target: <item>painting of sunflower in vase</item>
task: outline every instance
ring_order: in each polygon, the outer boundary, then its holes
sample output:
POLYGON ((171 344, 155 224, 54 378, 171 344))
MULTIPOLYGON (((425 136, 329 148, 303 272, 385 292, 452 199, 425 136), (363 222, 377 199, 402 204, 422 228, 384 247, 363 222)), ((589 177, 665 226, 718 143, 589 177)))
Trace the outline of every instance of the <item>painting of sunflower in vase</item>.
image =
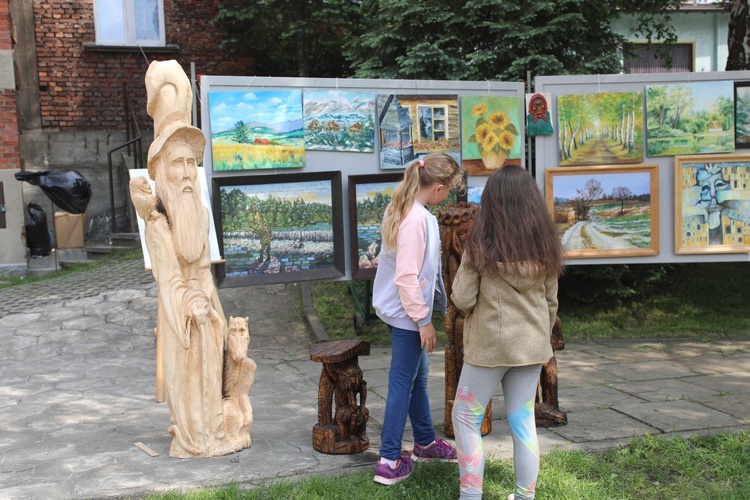
POLYGON ((462 152, 463 164, 469 175, 488 175, 494 170, 510 164, 520 164, 523 144, 520 136, 521 124, 521 99, 516 97, 478 96, 461 96, 462 130, 462 152))

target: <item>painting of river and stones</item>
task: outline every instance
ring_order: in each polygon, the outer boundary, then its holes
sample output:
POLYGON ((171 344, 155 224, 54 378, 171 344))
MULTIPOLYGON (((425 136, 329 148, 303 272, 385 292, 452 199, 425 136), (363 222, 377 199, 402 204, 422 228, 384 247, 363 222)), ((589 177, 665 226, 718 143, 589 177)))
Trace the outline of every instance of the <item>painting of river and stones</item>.
MULTIPOLYGON (((348 176, 350 214, 356 214, 350 217, 350 241, 352 277, 356 279, 370 279, 374 278, 378 265, 380 253, 382 249, 382 238, 379 230, 386 208, 390 202, 395 188, 403 177, 403 173, 386 173, 382 174, 348 176)), ((449 194, 446 200, 438 205, 427 207, 433 215, 437 216, 440 209, 448 205, 457 203, 459 199, 459 193, 455 188, 449 194)))
POLYGON ((639 92, 631 92, 561 95, 557 97, 559 129, 558 133, 559 159, 559 166, 625 164, 643 162, 643 93, 639 92))
POLYGON ((223 286, 246 286, 330 278, 343 276, 345 268, 343 253, 343 227, 340 190, 341 172, 323 172, 285 176, 275 176, 214 178, 214 199, 220 199, 221 246, 225 261, 223 286))
POLYGON ((734 87, 732 81, 708 81, 676 84, 646 86, 647 136, 647 156, 666 156, 731 152, 735 150, 735 131, 734 87))
POLYGON ((302 94, 301 90, 260 90, 254 89, 245 91, 217 91, 209 92, 209 109, 213 171, 257 170, 262 169, 299 168, 306 165, 303 127, 302 94))
POLYGON ((305 146, 307 150, 340 151, 364 152, 369 153, 374 152, 375 134, 375 94, 366 92, 327 90, 305 90, 303 97, 304 130, 305 146))
POLYGON ((545 171, 545 192, 548 208, 552 214, 568 258, 611 257, 658 255, 659 249, 658 165, 648 165, 550 168, 545 171))

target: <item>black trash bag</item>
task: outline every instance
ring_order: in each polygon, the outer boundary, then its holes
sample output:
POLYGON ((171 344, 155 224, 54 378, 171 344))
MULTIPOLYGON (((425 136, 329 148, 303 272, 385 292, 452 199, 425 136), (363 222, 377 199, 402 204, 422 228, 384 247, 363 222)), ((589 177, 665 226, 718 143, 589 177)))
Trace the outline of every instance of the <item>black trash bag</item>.
POLYGON ((47 171, 33 172, 18 172, 14 174, 17 180, 24 181, 40 187, 45 194, 61 209, 72 214, 80 214, 85 211, 92 195, 92 190, 88 181, 78 172, 74 170, 58 171, 47 171))
POLYGON ((46 215, 43 209, 37 203, 28 203, 27 208, 28 224, 25 226, 26 240, 27 245, 31 252, 32 257, 42 257, 51 254, 52 243, 46 215))

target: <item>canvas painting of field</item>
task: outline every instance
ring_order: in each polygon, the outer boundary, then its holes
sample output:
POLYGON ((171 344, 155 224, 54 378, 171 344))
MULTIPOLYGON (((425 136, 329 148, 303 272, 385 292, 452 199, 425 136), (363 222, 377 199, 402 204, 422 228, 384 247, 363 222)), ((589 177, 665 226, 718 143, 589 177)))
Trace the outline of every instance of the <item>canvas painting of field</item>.
POLYGON ((657 255, 659 247, 658 218, 658 165, 639 165, 634 166, 607 166, 556 168, 545 170, 546 182, 545 192, 548 208, 552 214, 568 258, 657 255))
POLYGON ((608 93, 561 95, 557 97, 559 129, 558 134, 559 166, 586 165, 598 165, 639 163, 643 161, 643 99, 642 92, 614 92, 608 93))
POLYGON ((305 90, 303 96, 304 132, 305 146, 307 150, 374 152, 375 132, 375 94, 366 92, 327 90, 305 90))
POLYGON ((463 95, 461 99, 461 154, 463 165, 469 175, 489 175, 492 171, 507 165, 520 165, 523 152, 522 124, 525 115, 522 115, 522 98, 512 97, 481 95, 463 95))
POLYGON ((209 92, 209 104, 213 171, 219 171, 300 168, 305 166, 305 154, 302 105, 302 92, 298 90, 253 90, 243 91, 221 91, 209 92))
POLYGON ((647 138, 647 156, 666 156, 731 152, 735 150, 735 131, 734 89, 732 81, 709 81, 675 84, 646 86, 647 138))

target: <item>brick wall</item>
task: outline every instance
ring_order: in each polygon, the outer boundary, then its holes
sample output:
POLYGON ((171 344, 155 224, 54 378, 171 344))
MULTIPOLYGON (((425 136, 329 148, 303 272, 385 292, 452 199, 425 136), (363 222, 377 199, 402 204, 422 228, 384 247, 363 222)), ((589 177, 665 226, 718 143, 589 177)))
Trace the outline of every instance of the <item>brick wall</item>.
POLYGON ((137 47, 131 52, 102 52, 87 50, 83 43, 95 43, 93 0, 41 0, 34 3, 34 15, 38 64, 42 126, 44 130, 70 131, 91 129, 110 130, 124 128, 123 91, 127 93, 138 116, 140 128, 152 128, 152 121, 146 112, 146 96, 144 78, 150 60, 178 59, 189 78, 191 61, 195 63, 197 74, 226 75, 251 75, 252 62, 250 58, 237 57, 217 49, 222 37, 221 29, 208 22, 217 15, 217 0, 164 0, 166 43, 180 47, 179 51, 166 54, 142 53, 137 47))
MULTIPOLYGON (((14 88, 0 88, 0 169, 16 169, 20 168, 19 134, 16 111, 16 97, 14 88)), ((11 27, 8 0, 0 0, 0 51, 4 52, 6 57, 3 58, 4 66, 0 68, 0 71, 12 71, 11 57, 11 27)))

